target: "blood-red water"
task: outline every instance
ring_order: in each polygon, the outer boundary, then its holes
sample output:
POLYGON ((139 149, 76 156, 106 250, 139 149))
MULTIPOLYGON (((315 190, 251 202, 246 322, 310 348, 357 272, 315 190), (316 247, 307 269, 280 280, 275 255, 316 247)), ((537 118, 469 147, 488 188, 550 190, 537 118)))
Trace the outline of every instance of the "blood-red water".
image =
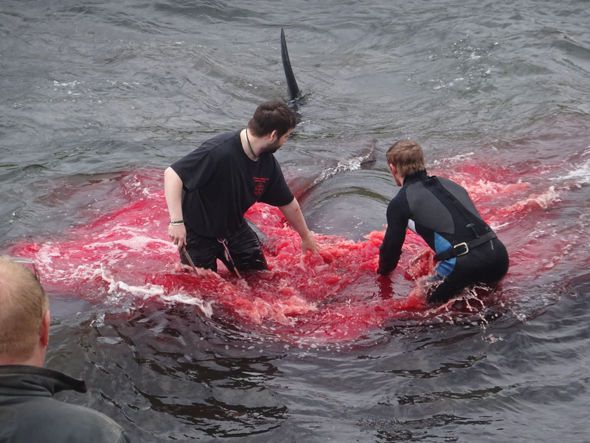
MULTIPOLYGON (((342 237, 317 235, 321 255, 302 254, 298 235, 288 227, 279 209, 257 203, 245 214, 265 235, 264 249, 270 270, 246 275, 241 281, 221 266, 219 274, 207 271, 201 276, 179 268, 177 251, 167 238, 167 213, 160 179, 161 171, 139 170, 123 175, 119 185, 125 188, 117 209, 73 229, 62 237, 39 242, 24 241, 13 246, 11 254, 33 259, 49 293, 68 294, 95 302, 131 300, 134 304, 168 302, 194 303, 206 314, 229 320, 251 330, 274 334, 282 339, 337 341, 360 338, 396 319, 429 319, 452 309, 452 305, 434 308, 426 306, 416 279, 429 273, 433 269, 432 254, 421 239, 409 231, 400 263, 392 279, 377 278, 378 247, 383 239, 383 231, 368 233, 365 240, 355 242, 342 237)), ((556 238, 547 238, 541 245, 525 234, 535 224, 522 222, 531 219, 531 213, 542 211, 559 199, 559 192, 550 186, 536 187, 507 169, 467 163, 454 168, 452 178, 466 187, 486 220, 493 225, 510 250, 511 264, 508 280, 533 278, 547 268, 547 262, 531 259, 536 256, 554 257, 564 245, 556 238)), ((492 304, 503 296, 501 292, 487 296, 485 303, 492 304)))

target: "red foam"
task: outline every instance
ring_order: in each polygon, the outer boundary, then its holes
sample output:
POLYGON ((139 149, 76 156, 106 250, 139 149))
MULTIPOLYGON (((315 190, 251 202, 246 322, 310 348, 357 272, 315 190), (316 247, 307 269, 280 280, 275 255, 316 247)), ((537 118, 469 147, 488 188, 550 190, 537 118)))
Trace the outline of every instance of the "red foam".
MULTIPOLYGON (((418 236, 409 231, 401 259, 390 288, 376 274, 379 248, 384 231, 368 233, 365 240, 356 242, 338 236, 317 235, 321 255, 302 254, 298 235, 288 227, 279 209, 257 203, 245 214, 267 236, 264 249, 270 270, 249 275, 242 282, 221 267, 219 275, 209 272, 200 277, 178 268, 178 254, 167 238, 167 211, 160 180, 161 171, 140 170, 127 174, 119 181, 123 191, 118 207, 88 223, 76 227, 61 237, 39 243, 24 241, 12 246, 11 254, 34 259, 48 292, 82 297, 92 302, 102 302, 106 299, 130 298, 139 303, 158 303, 179 296, 198 299, 211 307, 214 315, 222 316, 253 330, 270 331, 284 339, 303 338, 326 341, 339 341, 362 337, 398 318, 425 318, 437 316, 441 310, 427 307, 415 281, 433 270, 432 253, 418 236)), ((495 225, 515 225, 532 211, 543 210, 543 204, 530 195, 530 184, 510 178, 510 171, 487 166, 465 165, 452 176, 469 190, 486 220, 495 225)), ((525 276, 524 264, 532 255, 539 254, 539 247, 511 252, 512 274, 525 276)), ((502 238, 510 249, 511 241, 517 242, 520 233, 509 227, 502 238)), ((548 247, 559 248, 555 241, 548 247)))

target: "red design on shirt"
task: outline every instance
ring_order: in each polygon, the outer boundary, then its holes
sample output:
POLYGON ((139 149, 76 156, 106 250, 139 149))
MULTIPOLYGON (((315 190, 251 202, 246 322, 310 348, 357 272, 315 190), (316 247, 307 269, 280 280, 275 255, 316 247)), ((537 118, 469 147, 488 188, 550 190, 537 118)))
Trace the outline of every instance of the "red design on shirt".
POLYGON ((254 185, 254 193, 257 199, 258 198, 263 194, 263 193, 265 189, 266 185, 269 180, 269 178, 263 177, 253 177, 254 185))

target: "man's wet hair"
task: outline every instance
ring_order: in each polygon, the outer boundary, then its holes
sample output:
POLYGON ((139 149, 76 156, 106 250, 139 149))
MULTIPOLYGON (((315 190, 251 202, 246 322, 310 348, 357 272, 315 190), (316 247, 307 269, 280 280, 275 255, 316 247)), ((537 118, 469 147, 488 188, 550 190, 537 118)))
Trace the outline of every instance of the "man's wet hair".
POLYGON ((248 123, 248 128, 255 136, 259 137, 267 135, 276 130, 279 137, 281 137, 296 126, 297 122, 296 114, 283 102, 279 100, 265 102, 258 106, 253 116, 248 123))
POLYGON ((425 163, 423 151, 419 144, 412 140, 402 140, 394 143, 387 151, 386 155, 388 164, 394 165, 397 169, 399 174, 404 177, 420 171, 425 171, 425 163))

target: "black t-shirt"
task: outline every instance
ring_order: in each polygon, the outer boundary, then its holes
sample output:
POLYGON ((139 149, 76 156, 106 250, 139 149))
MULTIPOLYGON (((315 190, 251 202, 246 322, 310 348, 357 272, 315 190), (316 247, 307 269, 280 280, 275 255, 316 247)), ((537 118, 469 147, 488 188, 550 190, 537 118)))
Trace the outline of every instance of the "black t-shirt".
POLYGON ((258 161, 253 161, 244 153, 240 139, 240 130, 216 136, 206 141, 198 148, 171 165, 172 169, 178 174, 183 183, 183 218, 188 229, 199 235, 210 237, 225 237, 236 231, 244 222, 244 214, 255 202, 259 201, 275 206, 283 206, 289 204, 294 198, 286 183, 280 167, 273 155, 269 153, 261 155, 258 161))

